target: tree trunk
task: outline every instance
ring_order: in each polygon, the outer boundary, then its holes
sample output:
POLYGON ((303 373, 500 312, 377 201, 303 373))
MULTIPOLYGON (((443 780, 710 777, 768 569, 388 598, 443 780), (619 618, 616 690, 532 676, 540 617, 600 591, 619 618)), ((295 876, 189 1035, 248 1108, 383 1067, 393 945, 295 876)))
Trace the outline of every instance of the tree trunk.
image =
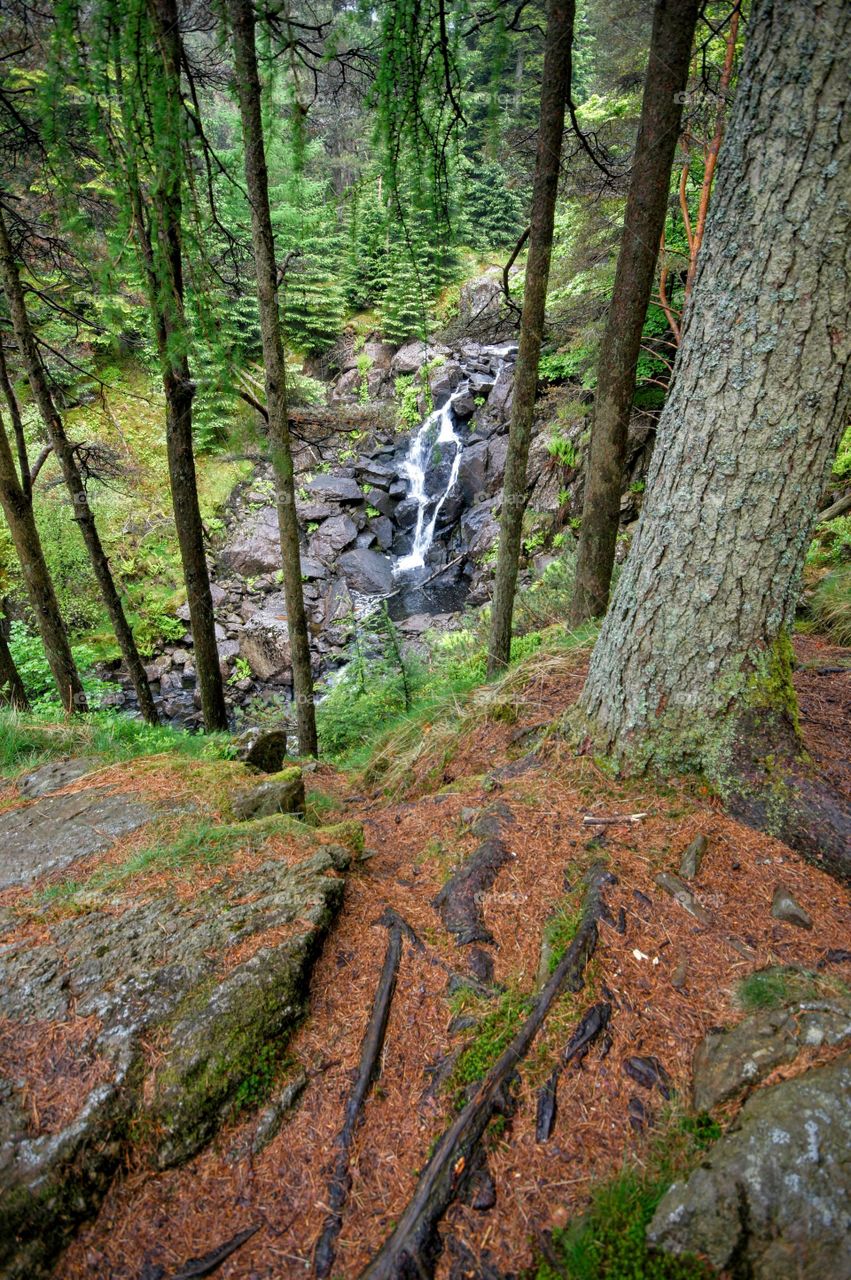
POLYGON ((488 658, 488 673, 493 676, 509 662, 512 621, 524 513, 527 499, 527 463, 534 411, 552 245, 566 103, 570 91, 575 0, 549 0, 540 106, 540 114, 520 336, 502 499, 498 558, 495 581, 488 658))
POLYGON ((615 553, 629 422, 635 390, 635 374, 667 207, 672 166, 681 123, 683 91, 686 87, 699 0, 656 0, 637 144, 632 170, 614 286, 600 355, 590 451, 585 471, 585 490, 574 587, 569 620, 575 626, 606 611, 615 553))
POLYGON ((163 83, 156 88, 164 108, 157 114, 156 181, 152 196, 153 244, 141 213, 140 188, 131 194, 141 254, 147 275, 166 403, 167 452, 174 514, 189 608, 195 659, 205 727, 210 731, 228 729, 222 677, 215 635, 215 622, 199 505, 192 435, 192 405, 195 389, 188 362, 189 337, 184 308, 182 244, 183 105, 181 98, 181 60, 179 22, 175 0, 149 0, 148 8, 163 69, 163 83))
POLYGON ((147 722, 157 724, 158 717, 140 655, 122 606, 70 442, 66 435, 62 418, 55 406, 27 312, 19 273, 3 215, 0 210, 0 274, 10 310, 17 344, 30 386, 72 500, 75 521, 80 529, 113 629, 137 696, 141 713, 147 722))
POLYGON ((851 405, 851 275, 849 221, 851 202, 851 133, 847 130, 850 83, 841 53, 851 37, 851 7, 842 0, 788 4, 759 0, 752 13, 745 62, 727 140, 720 156, 716 191, 671 389, 662 417, 640 525, 595 651, 580 705, 594 741, 624 764, 701 770, 717 784, 734 812, 837 868, 849 861, 851 814, 808 770, 799 739, 787 633, 793 621, 812 518, 851 405))
POLYGON ((29 711, 30 705, 26 690, 11 653, 6 632, 7 622, 4 616, 0 612, 0 702, 22 712, 29 711))
POLYGON ((2 339, 0 339, 0 386, 8 406, 16 447, 21 488, 26 496, 30 498, 32 491, 32 482, 25 436, 19 405, 9 374, 2 339))
POLYGON ((236 79, 244 140, 246 184, 251 205, 252 239, 264 363, 269 434, 276 489, 277 508, 300 753, 307 755, 317 755, 317 739, 309 639, 302 587, 298 524, 295 503, 294 471, 289 432, 285 357, 278 301, 277 269, 268 190, 268 181, 261 113, 261 90, 256 57, 255 16, 251 0, 230 0, 236 79))
POLYGON ((74 660, 35 522, 30 496, 24 492, 16 473, 12 452, 4 426, 0 420, 0 500, 21 567, 30 604, 61 702, 67 712, 86 712, 87 705, 82 683, 74 660))

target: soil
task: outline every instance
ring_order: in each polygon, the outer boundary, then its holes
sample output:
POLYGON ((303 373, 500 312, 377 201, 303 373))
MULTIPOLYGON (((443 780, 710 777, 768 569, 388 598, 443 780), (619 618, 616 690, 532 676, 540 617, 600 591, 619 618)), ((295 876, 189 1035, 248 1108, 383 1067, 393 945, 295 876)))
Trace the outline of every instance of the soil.
MULTIPOLYGON (((443 1223, 447 1243, 437 1273, 448 1277, 453 1253, 466 1259, 460 1274, 519 1273, 534 1262, 536 1236, 583 1211, 593 1182, 616 1171, 628 1155, 641 1159, 650 1135, 635 1129, 629 1103, 639 1097, 652 1129, 667 1107, 659 1091, 642 1088, 623 1068, 630 1057, 657 1058, 687 1106, 693 1052, 709 1028, 741 1018, 734 993, 741 978, 770 963, 816 968, 849 943, 849 898, 836 882, 776 840, 737 823, 692 779, 661 786, 616 782, 554 735, 527 757, 540 725, 556 721, 582 687, 583 663, 570 658, 519 692, 507 720, 471 714, 452 751, 426 734, 410 767, 395 773, 392 794, 352 795, 349 781, 322 766, 310 784, 333 795, 365 826, 368 857, 348 877, 345 904, 313 975, 310 1014, 291 1042, 282 1082, 304 1071, 309 1083, 272 1142, 252 1156, 256 1114, 221 1132, 213 1146, 183 1167, 159 1174, 132 1162, 113 1186, 96 1221, 84 1227, 54 1272, 62 1280, 126 1280, 168 1275, 249 1227, 259 1228, 215 1273, 224 1280, 301 1277, 311 1274, 313 1251, 323 1225, 332 1160, 388 940, 381 912, 391 906, 416 930, 424 948, 405 945, 378 1079, 368 1099, 352 1151, 352 1184, 337 1248, 336 1277, 356 1277, 389 1234, 456 1103, 447 1068, 476 1033, 452 1027, 460 1004, 447 993, 452 973, 470 974, 476 959, 444 929, 433 899, 480 840, 471 830, 478 812, 499 799, 515 820, 500 829, 510 854, 480 903, 494 967, 495 987, 526 995, 534 993, 543 931, 556 908, 576 912, 585 869, 602 855, 619 880, 606 894, 613 921, 603 926, 584 990, 558 1000, 520 1073, 517 1111, 507 1127, 485 1140, 496 1204, 484 1210, 456 1204, 443 1223), (585 1010, 601 999, 611 1002, 610 1047, 603 1036, 560 1077, 556 1123, 547 1143, 536 1142, 536 1098, 585 1010), (660 871, 678 872, 682 851, 701 833, 710 845, 692 887, 712 920, 701 924, 654 883, 660 871), (772 894, 782 882, 814 919, 808 932, 771 918, 772 894), (588 825, 583 818, 645 814, 633 823, 588 825)), ((798 641, 801 724, 809 751, 837 788, 851 792, 851 679, 848 653, 808 636, 798 641)), ((851 965, 833 957, 829 971, 849 981, 851 965)), ((471 1002, 479 1015, 501 997, 471 1002)), ((822 1060, 818 1052, 805 1054, 800 1067, 822 1060)))

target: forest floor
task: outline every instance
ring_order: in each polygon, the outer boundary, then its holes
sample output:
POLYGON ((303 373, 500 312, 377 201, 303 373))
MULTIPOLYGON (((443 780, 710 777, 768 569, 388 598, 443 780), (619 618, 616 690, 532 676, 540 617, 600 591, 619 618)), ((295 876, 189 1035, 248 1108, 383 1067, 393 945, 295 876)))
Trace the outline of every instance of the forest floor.
MULTIPOLYGON (((215 1272, 225 1280, 308 1276, 325 1216, 331 1165, 387 944, 381 911, 393 907, 421 937, 423 951, 405 944, 381 1064, 352 1152, 352 1182, 332 1275, 355 1278, 393 1229, 437 1138, 450 1121, 477 1054, 492 1061, 494 1047, 483 1042, 488 1009, 500 1009, 514 1029, 524 997, 535 991, 542 936, 555 910, 563 921, 576 916, 584 870, 602 856, 618 882, 606 892, 613 924, 603 923, 583 991, 558 999, 521 1070, 514 1118, 492 1127, 484 1142, 496 1199, 489 1208, 455 1204, 445 1218, 439 1276, 516 1274, 535 1262, 536 1239, 584 1211, 593 1184, 619 1170, 626 1158, 645 1161, 654 1127, 666 1124, 666 1103, 637 1086, 622 1065, 630 1055, 654 1055, 664 1065, 681 1100, 689 1097, 692 1053, 709 1028, 741 1018, 736 988, 747 975, 771 963, 817 969, 829 950, 848 946, 849 901, 836 882, 775 840, 738 824, 692 779, 659 786, 615 781, 553 734, 527 755, 539 727, 555 723, 581 689, 588 654, 573 652, 551 659, 515 693, 512 709, 469 710, 453 740, 428 725, 408 768, 395 769, 396 790, 353 794, 351 778, 320 765, 312 784, 334 797, 346 816, 363 822, 369 856, 349 874, 342 910, 313 973, 310 1013, 289 1044, 287 1076, 304 1070, 309 1083, 277 1135, 259 1154, 250 1154, 256 1114, 226 1128, 211 1147, 183 1167, 159 1173, 132 1159, 107 1196, 97 1220, 84 1227, 55 1270, 60 1280, 147 1280, 179 1274, 181 1267, 250 1226, 259 1230, 215 1272), (477 847, 472 815, 499 800, 513 817, 503 834, 512 854, 482 902, 496 984, 505 991, 490 998, 447 992, 447 975, 464 971, 469 955, 446 931, 432 902, 454 868, 477 847), (602 998, 611 1002, 610 1049, 598 1042, 581 1064, 561 1076, 555 1128, 548 1142, 536 1142, 536 1097, 584 1010, 602 998), (710 845, 693 887, 713 921, 702 925, 654 883, 659 871, 677 871, 684 848, 701 833, 710 845), (814 920, 806 932, 771 917, 772 894, 780 882, 790 890, 814 920), (589 825, 583 819, 635 813, 647 815, 633 824, 589 825), (629 1102, 640 1094, 647 1125, 636 1129, 629 1102), (623 934, 615 926, 621 907, 627 923, 623 934)), ((796 640, 802 728, 808 747, 837 787, 851 792, 851 656, 814 636, 796 640)), ((807 1052, 770 1081, 831 1056, 828 1050, 807 1052)), ((829 966, 838 977, 851 978, 848 963, 829 966)))

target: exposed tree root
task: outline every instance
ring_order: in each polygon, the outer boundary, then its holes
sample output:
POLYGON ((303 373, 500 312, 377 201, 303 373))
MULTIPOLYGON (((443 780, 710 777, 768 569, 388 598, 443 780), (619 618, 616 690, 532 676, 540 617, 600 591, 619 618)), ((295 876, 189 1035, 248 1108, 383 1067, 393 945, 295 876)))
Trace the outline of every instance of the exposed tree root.
POLYGON ((459 1193, 474 1156, 477 1145, 493 1117, 511 1107, 505 1093, 518 1065, 527 1053, 553 1002, 565 990, 580 990, 584 981, 584 970, 596 946, 598 935, 597 923, 603 907, 602 888, 614 878, 597 863, 587 874, 581 921, 573 941, 543 989, 525 1023, 480 1084, 478 1090, 442 1136, 393 1232, 361 1276, 361 1280, 419 1280, 432 1276, 442 1245, 436 1228, 447 1209, 459 1193))
POLYGON ((384 1041, 401 955, 403 925, 407 932, 414 933, 392 912, 387 949, 366 1032, 362 1044, 358 1073, 346 1106, 344 1123, 337 1139, 337 1153, 328 1191, 329 1211, 314 1252, 314 1269, 317 1277, 323 1278, 329 1275, 334 1264, 336 1240, 342 1225, 342 1210, 347 1200, 351 1184, 349 1166, 351 1147, 361 1116, 363 1105, 377 1072, 384 1041))
POLYGON ((502 828, 515 820, 505 803, 498 801, 484 812, 473 826, 474 833, 482 837, 482 842, 446 883, 434 899, 434 906, 439 910, 445 929, 455 936, 459 945, 475 942, 493 943, 493 938, 485 923, 481 905, 483 896, 493 884, 501 868, 512 856, 502 837, 502 828))
POLYGON ((234 1253, 251 1238, 257 1233, 261 1226, 257 1225, 239 1232, 227 1241, 200 1257, 189 1260, 170 1280, 194 1280, 211 1275, 234 1253))
POLYGON ((583 1016, 571 1036, 563 1053, 562 1058, 538 1093, 536 1127, 536 1142, 546 1141, 550 1137, 557 1115, 557 1090, 558 1078, 564 1068, 573 1060, 581 1062, 588 1052, 592 1043, 607 1028, 611 1013, 611 1003, 601 1002, 590 1007, 583 1016))

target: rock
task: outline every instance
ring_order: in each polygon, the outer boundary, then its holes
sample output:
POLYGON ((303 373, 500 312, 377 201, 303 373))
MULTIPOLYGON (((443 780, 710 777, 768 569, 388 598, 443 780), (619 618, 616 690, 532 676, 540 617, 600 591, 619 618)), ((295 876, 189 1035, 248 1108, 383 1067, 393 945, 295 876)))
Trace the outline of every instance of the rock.
POLYGON ((291 653, 288 627, 285 611, 285 604, 282 597, 270 597, 266 604, 247 622, 240 640, 240 654, 249 664, 253 673, 261 680, 274 680, 286 675, 291 671, 291 653))
POLYGON ((366 503, 377 510, 385 517, 392 519, 396 511, 397 503, 387 492, 377 488, 370 488, 366 495, 366 503))
POLYGON ((772 901, 771 914, 774 918, 807 930, 812 929, 812 919, 805 909, 800 905, 790 891, 784 885, 778 885, 775 889, 772 901))
POLYGON ((255 787, 236 796, 233 801, 233 811, 239 821, 255 820, 278 814, 304 814, 305 796, 302 772, 298 767, 293 766, 282 771, 255 787))
POLYGON ((656 1088, 666 1100, 670 1100, 672 1089, 670 1077, 662 1064, 656 1056, 632 1056, 624 1061, 623 1065, 625 1073, 640 1086, 649 1090, 656 1088))
POLYGON ((363 352, 370 359, 372 367, 383 372, 390 370, 395 349, 392 344, 375 339, 370 339, 364 343, 363 352))
POLYGON ((340 514, 324 521, 310 539, 308 545, 309 556, 313 559, 331 564, 339 553, 355 541, 358 531, 355 522, 346 514, 340 514))
POLYGON ((370 549, 358 548, 346 552, 339 558, 338 565, 351 589, 368 594, 388 594, 393 588, 394 583, 391 560, 386 556, 370 549))
POLYGON ((485 493, 487 470, 488 444, 485 440, 481 442, 463 449, 459 466, 457 485, 466 503, 470 505, 480 500, 485 493))
MULTIPOLYGON (((0 930, 0 1026, 16 1045, 34 1045, 47 1033, 68 1080, 59 1112, 52 1103, 35 1114, 28 1101, 39 1088, 43 1059, 28 1049, 14 1075, 0 1079, 0 1274, 20 1280, 45 1276, 78 1222, 95 1214, 115 1172, 125 1165, 132 1131, 145 1133, 155 1163, 162 1168, 195 1154, 239 1103, 256 1091, 257 1063, 269 1044, 281 1049, 304 1013, 314 959, 341 903, 350 853, 306 828, 288 857, 281 857, 276 845, 289 820, 270 817, 252 825, 255 857, 245 869, 237 859, 189 895, 151 889, 139 894, 132 878, 79 898, 72 913, 51 911, 50 925, 27 937, 17 935, 18 920, 0 930), (159 1047, 155 1061, 145 1051, 151 1042, 159 1047)), ((26 902, 33 919, 43 917, 44 905, 35 896, 26 902)))
POLYGON ((500 370, 482 413, 477 416, 476 421, 484 423, 497 424, 507 423, 510 417, 514 386, 514 365, 506 363, 500 370))
POLYGON ((342 373, 334 383, 330 393, 330 399, 333 401, 358 400, 362 379, 362 375, 356 367, 342 373))
POLYGON ((851 1000, 827 1000, 798 1001, 752 1014, 731 1029, 710 1031, 695 1051, 693 1063, 693 1100, 696 1111, 706 1111, 754 1086, 779 1065, 793 1061, 804 1047, 817 1047, 823 1044, 838 1045, 851 1040, 851 1000))
POLYGON ((675 1183, 663 1198, 646 1232, 649 1245, 675 1255, 700 1252, 716 1270, 735 1269, 735 1274, 765 1280, 848 1280, 851 1275, 851 1162, 847 1156, 851 1147, 851 1055, 847 1054, 835 1062, 756 1093, 745 1104, 730 1131, 716 1143, 686 1183, 675 1183))
POLYGON ((403 345, 391 359, 390 370, 394 377, 416 373, 425 362, 436 354, 437 349, 431 348, 424 342, 420 340, 413 340, 403 345))
POLYGON ((309 581, 322 579, 328 576, 328 568, 318 560, 308 555, 301 554, 301 569, 303 578, 309 581))
POLYGON ((309 498, 306 502, 296 497, 296 510, 298 519, 304 524, 319 522, 337 514, 338 508, 335 503, 319 501, 309 498))
POLYGON ((502 298, 502 290, 499 282, 491 276, 481 276, 463 283, 459 294, 459 316, 462 321, 468 324, 484 318, 491 318, 499 312, 502 298))
POLYGON ((683 853, 679 871, 680 876, 692 880, 699 872, 703 859, 708 848, 708 841, 705 835, 700 834, 691 842, 683 853))
POLYGON ((276 509, 269 505, 248 516, 239 523, 236 534, 225 543, 218 553, 217 559, 220 566, 242 577, 254 577, 261 574, 277 572, 281 566, 280 541, 276 509))
POLYGON ((98 767, 98 762, 88 758, 74 758, 65 760, 51 762, 18 779, 17 787, 21 795, 27 798, 35 798, 51 794, 63 788, 98 767))
POLYGON ((339 503, 358 502, 363 501, 363 494, 358 484, 353 478, 328 473, 317 475, 306 484, 307 491, 323 501, 339 503))
POLYGON ((713 923, 713 915, 701 905, 692 891, 676 876, 670 873, 663 872, 656 876, 656 885, 674 898, 687 912, 704 925, 709 925, 713 923))
POLYGON ((9 810, 0 815, 0 848, 4 852, 0 864, 0 890, 16 885, 27 884, 48 872, 63 870, 79 860, 105 849, 118 838, 138 829, 155 816, 152 808, 134 795, 116 794, 109 788, 95 788, 65 796, 46 796, 32 806, 9 810))
POLYGON ((374 533, 380 548, 384 551, 388 551, 392 545, 395 534, 393 522, 383 515, 378 517, 373 517, 370 522, 370 528, 374 533))
POLYGON ((281 770, 287 753, 287 732, 285 726, 269 728, 252 727, 233 738, 237 759, 266 773, 276 773, 281 770))

